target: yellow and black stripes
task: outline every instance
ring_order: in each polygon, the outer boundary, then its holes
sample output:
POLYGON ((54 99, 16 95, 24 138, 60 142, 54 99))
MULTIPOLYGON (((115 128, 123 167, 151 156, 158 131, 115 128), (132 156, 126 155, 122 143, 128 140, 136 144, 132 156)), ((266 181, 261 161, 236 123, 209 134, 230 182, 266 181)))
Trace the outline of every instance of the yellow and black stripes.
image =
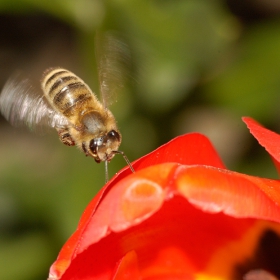
POLYGON ((46 97, 54 107, 62 113, 62 114, 67 115, 70 113, 72 107, 77 105, 80 102, 82 102, 95 97, 87 85, 81 79, 71 72, 67 70, 60 68, 54 68, 46 71, 44 74, 42 81, 42 86, 44 93, 46 97))

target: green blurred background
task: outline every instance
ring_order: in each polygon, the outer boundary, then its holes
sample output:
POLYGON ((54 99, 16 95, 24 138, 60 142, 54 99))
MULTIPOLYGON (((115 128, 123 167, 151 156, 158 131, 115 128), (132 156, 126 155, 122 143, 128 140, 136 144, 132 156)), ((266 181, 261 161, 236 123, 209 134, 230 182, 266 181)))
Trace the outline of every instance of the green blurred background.
MULTIPOLYGON (((280 114, 278 109, 280 102, 280 2, 271 0, 113 0, 109 1, 95 0, 21 0, 0 0, 0 87, 17 69, 38 82, 44 69, 53 66, 66 67, 81 77, 98 93, 98 88, 95 52, 95 34, 97 30, 106 31, 110 30, 122 35, 130 50, 131 57, 129 78, 111 108, 117 119, 123 138, 121 148, 131 161, 147 153, 176 136, 184 133, 197 131, 209 136, 225 163, 230 169, 255 175, 276 178, 276 173, 270 159, 249 133, 241 120, 241 116, 251 116, 275 131, 280 131, 280 114)), ((75 148, 68 148, 60 143, 55 132, 40 137, 23 129, 14 129, 0 116, 0 279, 17 280, 47 279, 49 267, 56 257, 60 248, 74 230, 84 208, 94 195, 104 184, 104 164, 96 164, 93 159, 87 158, 75 148)), ((121 156, 116 156, 109 165, 110 177, 126 164, 121 156)))

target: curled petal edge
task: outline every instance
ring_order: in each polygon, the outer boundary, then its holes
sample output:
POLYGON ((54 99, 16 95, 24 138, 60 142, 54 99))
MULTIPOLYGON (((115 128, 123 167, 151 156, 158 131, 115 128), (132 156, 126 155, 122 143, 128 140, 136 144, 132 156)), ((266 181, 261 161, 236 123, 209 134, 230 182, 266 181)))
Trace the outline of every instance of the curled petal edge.
POLYGON ((149 167, 129 176, 115 185, 113 189, 108 192, 95 211, 95 215, 88 216, 86 208, 85 214, 88 220, 83 229, 79 228, 64 246, 57 260, 50 269, 50 279, 60 279, 64 272, 69 266, 71 262, 77 255, 85 250, 92 244, 98 241, 112 231, 118 232, 140 223, 148 218, 160 209, 165 200, 171 199, 175 195, 180 195, 186 198, 191 204, 205 212, 214 213, 222 212, 227 215, 237 218, 253 218, 266 220, 280 222, 280 212, 279 208, 280 198, 278 194, 280 187, 279 181, 260 178, 246 175, 211 166, 207 166, 195 165, 189 166, 172 163, 167 163, 149 167), (132 212, 132 217, 124 215, 131 212, 129 210, 133 208, 133 204, 124 206, 123 202, 126 201, 127 193, 129 198, 139 203, 132 212), (150 207, 140 208, 146 203, 141 203, 141 199, 145 200, 145 194, 151 201, 150 207), (135 193, 135 185, 132 183, 138 180, 142 180, 135 193))

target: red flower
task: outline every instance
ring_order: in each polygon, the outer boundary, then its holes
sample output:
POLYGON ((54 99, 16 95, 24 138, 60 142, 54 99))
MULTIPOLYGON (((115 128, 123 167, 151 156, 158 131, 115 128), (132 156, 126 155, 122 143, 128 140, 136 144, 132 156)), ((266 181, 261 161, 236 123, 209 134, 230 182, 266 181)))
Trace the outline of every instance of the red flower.
MULTIPOLYGON (((280 233, 280 184, 278 180, 266 179, 233 172, 226 169, 206 136, 196 133, 178 137, 149 154, 133 163, 135 171, 134 175, 126 168, 117 174, 98 194, 90 203, 82 216, 76 231, 65 244, 50 270, 49 279, 115 279, 150 279, 240 279, 238 272, 242 275, 253 267, 253 260, 258 254, 258 240, 269 234, 280 233)), ((269 152, 279 166, 280 159, 277 144, 280 143, 280 136, 265 129, 251 119, 244 118, 252 133, 269 152)), ((259 268, 269 269, 268 265, 259 268)))

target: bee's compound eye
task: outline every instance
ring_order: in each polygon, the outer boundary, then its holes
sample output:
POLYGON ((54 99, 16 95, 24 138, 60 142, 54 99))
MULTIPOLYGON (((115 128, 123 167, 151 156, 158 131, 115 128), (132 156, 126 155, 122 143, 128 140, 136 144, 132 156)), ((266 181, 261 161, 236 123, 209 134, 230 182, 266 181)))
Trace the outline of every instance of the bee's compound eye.
POLYGON ((93 138, 90 142, 89 147, 91 151, 93 154, 97 154, 97 150, 98 144, 96 140, 94 139, 93 138))
POLYGON ((114 130, 110 130, 112 131, 109 131, 107 135, 109 139, 114 140, 120 141, 120 134, 114 130))

